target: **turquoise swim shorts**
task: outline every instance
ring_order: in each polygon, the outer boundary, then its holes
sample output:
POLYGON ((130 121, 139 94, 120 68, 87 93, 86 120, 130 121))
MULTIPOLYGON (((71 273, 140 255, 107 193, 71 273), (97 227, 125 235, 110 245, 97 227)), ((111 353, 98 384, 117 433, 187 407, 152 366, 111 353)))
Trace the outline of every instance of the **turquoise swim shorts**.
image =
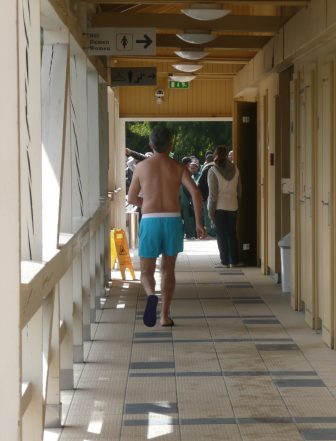
POLYGON ((174 256, 183 250, 183 225, 180 213, 150 213, 142 215, 139 232, 139 256, 146 258, 156 258, 161 254, 168 256, 174 256))

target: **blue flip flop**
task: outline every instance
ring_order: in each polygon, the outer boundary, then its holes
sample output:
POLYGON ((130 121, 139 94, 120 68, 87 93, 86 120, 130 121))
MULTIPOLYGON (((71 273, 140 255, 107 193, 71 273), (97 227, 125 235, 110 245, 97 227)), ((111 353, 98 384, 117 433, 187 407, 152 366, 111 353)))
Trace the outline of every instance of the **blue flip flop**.
POLYGON ((153 294, 154 295, 149 295, 147 298, 147 302, 143 317, 143 321, 144 323, 147 327, 151 327, 155 326, 157 318, 156 314, 156 310, 158 302, 158 298, 157 296, 153 294))

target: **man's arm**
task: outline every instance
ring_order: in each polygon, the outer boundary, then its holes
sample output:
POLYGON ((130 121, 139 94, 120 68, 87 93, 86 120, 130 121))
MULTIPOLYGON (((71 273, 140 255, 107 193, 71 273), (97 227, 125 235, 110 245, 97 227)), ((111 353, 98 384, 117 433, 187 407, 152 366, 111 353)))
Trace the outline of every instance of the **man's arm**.
POLYGON ((132 204, 136 206, 142 206, 143 200, 143 198, 139 197, 140 190, 141 190, 139 178, 137 170, 137 168, 135 168, 132 179, 131 184, 129 188, 128 195, 128 203, 132 204))
POLYGON ((146 155, 139 152, 134 151, 126 147, 125 151, 126 155, 127 156, 131 156, 138 161, 142 161, 146 159, 147 159, 147 157, 146 155))
POLYGON ((192 198, 195 216, 197 237, 201 238, 206 237, 206 232, 202 220, 202 199, 200 191, 191 177, 188 171, 184 168, 182 176, 182 183, 186 188, 189 192, 192 198))

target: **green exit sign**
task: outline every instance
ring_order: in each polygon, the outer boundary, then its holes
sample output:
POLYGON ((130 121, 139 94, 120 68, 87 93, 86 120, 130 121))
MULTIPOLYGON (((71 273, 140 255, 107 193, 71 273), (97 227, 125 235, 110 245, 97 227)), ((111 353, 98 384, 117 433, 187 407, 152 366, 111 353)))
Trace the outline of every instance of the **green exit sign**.
POLYGON ((185 82, 173 81, 169 81, 169 88, 176 89, 187 89, 189 88, 190 82, 185 82))

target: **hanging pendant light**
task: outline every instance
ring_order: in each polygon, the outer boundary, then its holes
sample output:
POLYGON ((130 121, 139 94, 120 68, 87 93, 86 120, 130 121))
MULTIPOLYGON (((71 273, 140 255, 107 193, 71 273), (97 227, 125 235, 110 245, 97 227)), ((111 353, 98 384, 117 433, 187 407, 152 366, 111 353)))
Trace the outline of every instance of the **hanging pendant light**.
POLYGON ((210 54, 207 52, 192 50, 181 50, 179 51, 175 51, 175 54, 184 59, 191 60, 198 60, 202 59, 208 55, 210 54))
POLYGON ((184 74, 169 74, 168 79, 169 81, 182 82, 189 82, 196 78, 196 76, 191 74, 190 75, 184 74))
POLYGON ((203 31, 198 31, 192 30, 194 31, 186 31, 185 33, 181 33, 175 35, 183 41, 190 44, 205 44, 210 42, 214 40, 217 36, 210 33, 211 32, 203 31))
POLYGON ((201 69, 204 66, 197 64, 184 64, 180 63, 182 64, 174 64, 172 65, 175 69, 180 71, 183 72, 192 73, 190 72, 195 72, 201 69))
POLYGON ((227 15, 231 12, 230 10, 222 9, 220 5, 216 4, 201 3, 197 3, 192 5, 187 9, 181 9, 181 12, 191 18, 202 21, 207 21, 216 20, 222 18, 227 15))

